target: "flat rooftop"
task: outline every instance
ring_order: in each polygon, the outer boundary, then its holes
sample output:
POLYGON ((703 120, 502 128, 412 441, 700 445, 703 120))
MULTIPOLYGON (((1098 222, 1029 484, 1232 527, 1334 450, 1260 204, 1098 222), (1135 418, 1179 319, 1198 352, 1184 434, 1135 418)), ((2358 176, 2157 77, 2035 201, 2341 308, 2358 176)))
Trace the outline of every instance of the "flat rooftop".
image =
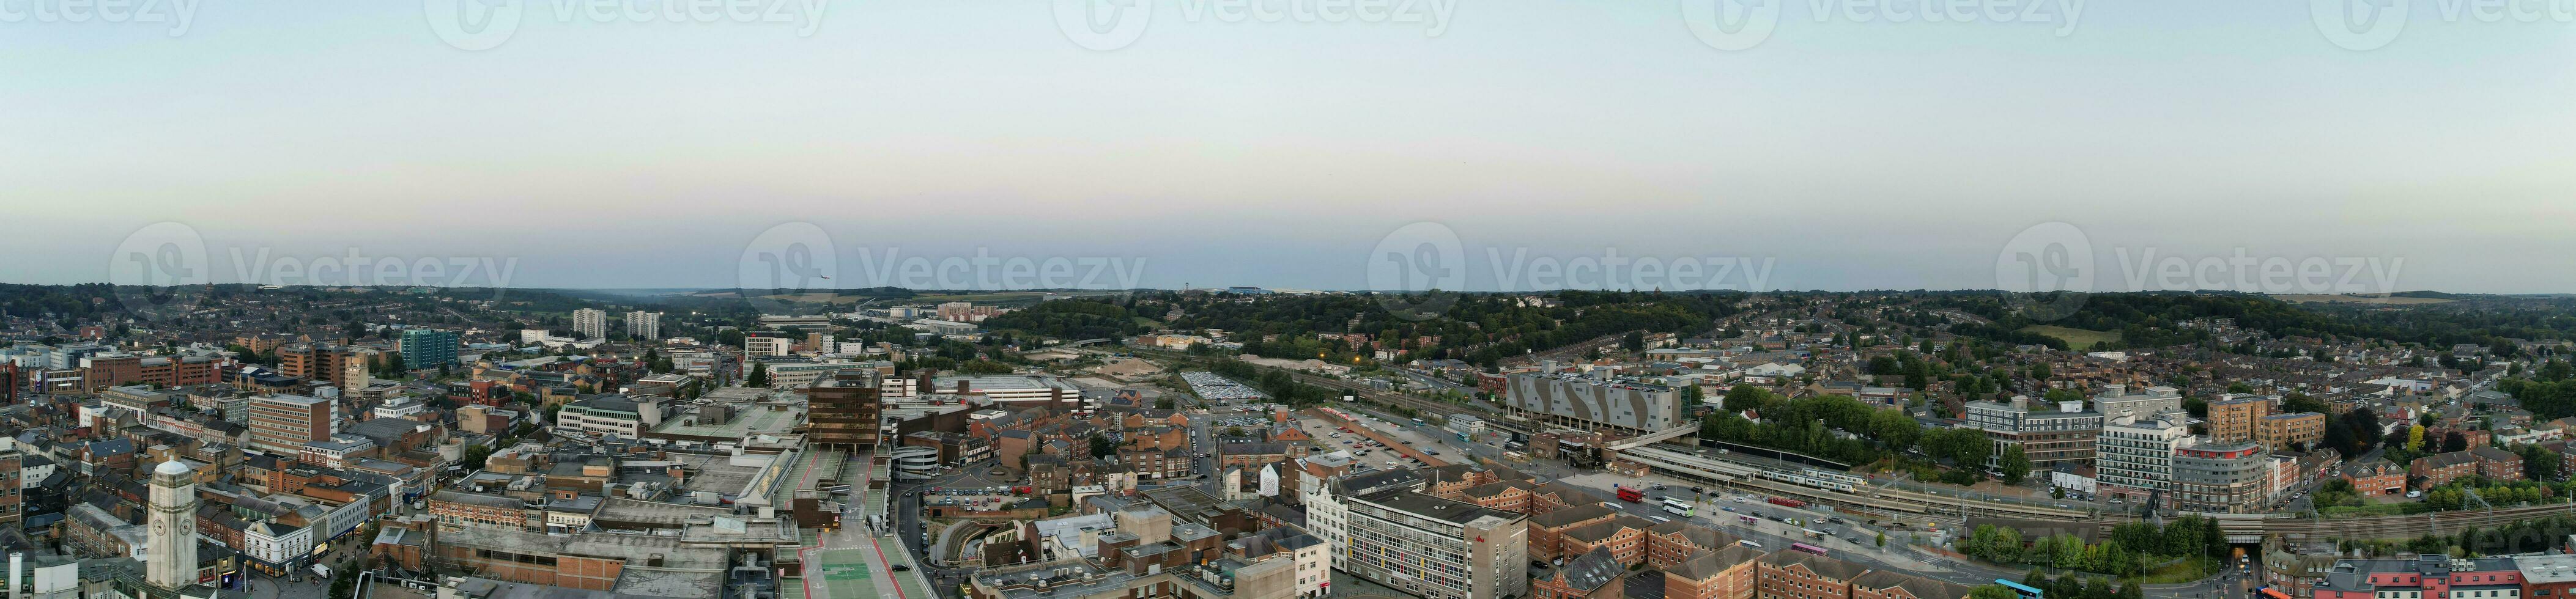
POLYGON ((1396 489, 1360 497, 1359 499, 1405 512, 1462 526, 1480 519, 1489 517, 1507 520, 1521 518, 1517 514, 1490 509, 1467 503, 1425 495, 1409 489, 1396 489))
POLYGON ((685 414, 666 419, 663 424, 646 432, 646 438, 700 438, 732 440, 758 434, 781 435, 789 433, 805 419, 805 408, 801 406, 789 406, 784 409, 775 409, 762 405, 748 405, 739 407, 728 423, 699 423, 695 414, 685 414))

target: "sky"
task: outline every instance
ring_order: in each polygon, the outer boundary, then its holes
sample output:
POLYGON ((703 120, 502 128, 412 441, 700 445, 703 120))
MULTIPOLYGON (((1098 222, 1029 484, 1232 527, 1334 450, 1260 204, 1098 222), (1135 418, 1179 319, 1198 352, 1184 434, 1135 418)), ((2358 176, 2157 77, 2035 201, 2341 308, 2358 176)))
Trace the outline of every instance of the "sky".
POLYGON ((1262 287, 1300 289, 2226 289, 2274 293, 2576 291, 2576 2, 2425 0, 2083 2, 2075 0, 1552 2, 1509 0, 964 0, 450 0, 331 2, 0 0, 0 197, 0 282, 416 284, 536 287, 1262 287), (2376 6, 2375 21, 2332 18, 2376 6))

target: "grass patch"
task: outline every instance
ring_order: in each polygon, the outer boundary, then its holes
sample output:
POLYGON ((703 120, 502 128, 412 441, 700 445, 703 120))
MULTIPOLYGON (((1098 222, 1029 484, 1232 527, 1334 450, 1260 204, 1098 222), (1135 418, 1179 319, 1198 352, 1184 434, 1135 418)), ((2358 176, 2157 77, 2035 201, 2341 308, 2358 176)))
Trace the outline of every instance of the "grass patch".
POLYGON ((2116 343, 2122 338, 2118 331, 2096 331, 2048 325, 2031 325, 2021 331, 2044 335, 2064 341, 2071 350, 2082 351, 2094 347, 2096 343, 2116 343))
POLYGON ((2216 574, 2219 568, 2215 560, 2204 557, 2170 564, 2149 570, 2129 579, 2140 584, 2178 584, 2195 582, 2204 580, 2216 574))

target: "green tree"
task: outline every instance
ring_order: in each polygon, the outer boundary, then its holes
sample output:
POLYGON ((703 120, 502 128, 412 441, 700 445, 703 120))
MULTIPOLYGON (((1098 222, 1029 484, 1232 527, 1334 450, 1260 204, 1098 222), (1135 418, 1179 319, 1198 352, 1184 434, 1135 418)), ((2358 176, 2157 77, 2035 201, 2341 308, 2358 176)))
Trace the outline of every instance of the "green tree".
POLYGON ((744 386, 758 388, 770 387, 770 377, 765 363, 756 363, 746 379, 744 386))
POLYGON ((2015 444, 2007 447, 1998 459, 1998 465, 2003 483, 2009 485, 2018 485, 2030 472, 2032 464, 2021 445, 2015 444))
POLYGON ((1967 598, 1972 599, 2018 599, 2019 595, 2014 591, 2004 586, 1991 584, 1975 588, 1967 598))
POLYGON ((1117 449, 1115 444, 1104 436, 1096 433, 1088 438, 1090 456, 1100 458, 1115 455, 1117 449))

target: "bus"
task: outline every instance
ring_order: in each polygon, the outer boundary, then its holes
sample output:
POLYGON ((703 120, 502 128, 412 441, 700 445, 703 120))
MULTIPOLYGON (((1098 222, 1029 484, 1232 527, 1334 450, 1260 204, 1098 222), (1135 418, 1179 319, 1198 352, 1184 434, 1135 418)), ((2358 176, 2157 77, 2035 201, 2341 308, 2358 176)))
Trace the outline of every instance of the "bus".
POLYGON ((1742 524, 1749 526, 1757 525, 1759 520, 1753 516, 1747 515, 1739 515, 1739 519, 1742 524))
POLYGON ((1813 529, 1802 529, 1802 533, 1811 540, 1816 540, 1820 541, 1826 538, 1826 533, 1813 529))
POLYGON ((1679 515, 1685 518, 1694 517, 1695 508, 1688 502, 1669 498, 1665 498, 1661 503, 1664 511, 1679 515))
POLYGON ((2293 599, 2290 595, 2267 586, 2258 588, 2259 595, 2267 599, 2293 599))
POLYGON ((1823 556, 1828 554, 1827 550, 1823 548, 1803 543, 1792 543, 1791 549, 1816 555, 1823 556))
POLYGON ((1417 426, 1427 426, 1427 422, 1421 418, 1411 418, 1410 420, 1417 426))
POLYGON ((2023 599, 2041 599, 2044 595, 2044 591, 2011 580, 1999 578, 1994 582, 1998 585, 2003 586, 2012 591, 2019 597, 2023 599))
POLYGON ((1643 492, 1638 489, 1619 485, 1616 489, 1617 498, 1623 501, 1632 502, 1638 502, 1642 501, 1644 497, 1643 492))

